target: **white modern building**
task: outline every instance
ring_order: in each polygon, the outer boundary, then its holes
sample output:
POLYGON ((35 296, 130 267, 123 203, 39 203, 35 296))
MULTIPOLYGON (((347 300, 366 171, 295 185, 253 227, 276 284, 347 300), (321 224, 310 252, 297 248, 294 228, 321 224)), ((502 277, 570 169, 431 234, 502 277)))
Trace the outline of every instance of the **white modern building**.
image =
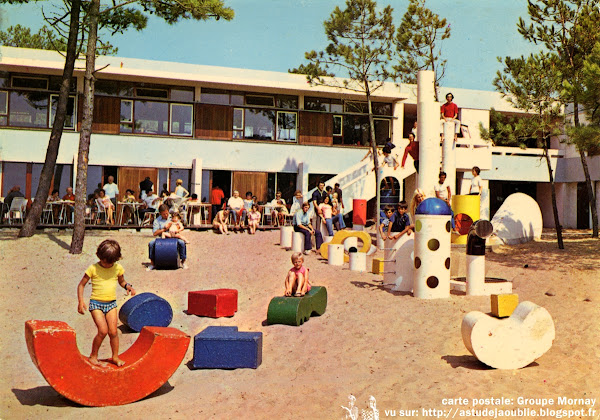
MULTIPOLYGON (((113 174, 121 192, 128 188, 138 191, 140 181, 149 175, 159 193, 164 183, 172 191, 177 178, 206 202, 213 186, 220 185, 228 196, 235 188, 243 194, 249 190, 261 201, 271 200, 279 189, 288 201, 296 189, 308 193, 320 179, 340 182, 347 210, 352 197, 374 198, 369 160, 361 161, 368 149, 369 128, 364 97, 355 93, 334 88, 309 85, 303 75, 113 57, 98 57, 96 91, 93 131, 89 160, 88 194, 113 174)), ((27 198, 35 195, 53 121, 64 58, 55 52, 2 46, 0 53, 0 195, 5 196, 13 185, 20 185, 27 198)), ((472 166, 479 166, 488 186, 483 205, 483 216, 495 212, 506 196, 515 191, 527 193, 536 199, 542 209, 545 226, 553 226, 547 168, 540 150, 496 147, 483 141, 479 134, 479 123, 489 126, 489 108, 508 113, 517 113, 497 93, 454 88, 441 88, 440 97, 451 91, 459 108, 461 123, 468 127, 459 138, 456 153, 457 193, 467 193, 472 166)), ((374 93, 375 130, 378 143, 383 145, 389 136, 398 147, 393 150, 402 158, 408 135, 417 116, 416 86, 388 83, 374 93)), ((584 199, 584 179, 578 154, 556 140, 551 153, 558 189, 559 214, 564 227, 589 228, 589 212, 584 199)), ((63 195, 67 186, 74 185, 81 115, 84 60, 77 62, 65 132, 62 138, 53 187, 63 195)), ((386 170, 385 176, 393 176, 390 200, 409 199, 417 182, 412 160, 409 156, 404 170, 386 170)), ((596 190, 600 191, 600 156, 587 158, 596 190)))

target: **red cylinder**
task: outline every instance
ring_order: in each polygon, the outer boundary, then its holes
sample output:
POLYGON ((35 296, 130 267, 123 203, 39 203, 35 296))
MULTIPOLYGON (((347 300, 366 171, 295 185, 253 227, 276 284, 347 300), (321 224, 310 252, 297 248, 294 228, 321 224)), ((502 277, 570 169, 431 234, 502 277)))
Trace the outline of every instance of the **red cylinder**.
POLYGON ((365 226, 367 218, 367 200, 363 199, 353 199, 353 224, 365 226))

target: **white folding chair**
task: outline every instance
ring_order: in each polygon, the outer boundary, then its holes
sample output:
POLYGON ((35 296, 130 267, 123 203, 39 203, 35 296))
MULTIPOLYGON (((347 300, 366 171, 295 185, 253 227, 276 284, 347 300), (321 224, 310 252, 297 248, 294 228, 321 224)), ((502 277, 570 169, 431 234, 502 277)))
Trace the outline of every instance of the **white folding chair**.
POLYGON ((27 199, 23 197, 15 197, 12 201, 9 209, 7 215, 9 225, 12 224, 13 219, 19 219, 22 224, 23 222, 23 216, 26 210, 27 199))
POLYGON ((104 223, 106 223, 107 218, 106 209, 101 200, 100 199, 96 199, 97 212, 96 213, 96 225, 101 219, 100 215, 104 215, 104 223))
POLYGON ((54 222, 53 207, 51 203, 47 202, 44 207, 43 209, 42 216, 42 223, 47 224, 49 223, 54 224, 54 222))

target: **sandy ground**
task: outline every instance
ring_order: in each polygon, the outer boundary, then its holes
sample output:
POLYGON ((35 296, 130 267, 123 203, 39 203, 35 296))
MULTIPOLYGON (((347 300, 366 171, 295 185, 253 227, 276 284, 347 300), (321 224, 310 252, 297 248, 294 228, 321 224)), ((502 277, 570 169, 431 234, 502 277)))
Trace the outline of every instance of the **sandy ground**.
MULTIPOLYGON (((556 339, 552 348, 533 364, 521 370, 493 370, 480 363, 465 349, 460 332, 461 319, 471 310, 490 311, 490 298, 454 294, 448 299, 426 301, 392 291, 382 284, 382 276, 329 266, 315 255, 306 258, 313 284, 327 286, 329 298, 327 312, 298 327, 265 325, 267 307, 272 296, 283 294, 283 278, 290 266, 290 253, 278 247, 279 231, 221 236, 208 232, 186 232, 192 243, 189 247, 189 270, 146 272, 148 231, 88 232, 83 255, 69 255, 70 232, 45 232, 28 239, 16 239, 16 230, 1 230, 0 235, 0 286, 2 291, 0 329, 0 419, 108 418, 307 419, 344 419, 349 394, 356 396, 360 416, 370 414, 369 397, 375 396, 380 419, 412 414, 421 419, 439 410, 453 418, 491 418, 488 412, 473 416, 455 409, 531 409, 569 410, 586 409, 574 418, 600 418, 600 268, 598 261, 600 242, 578 232, 567 232, 566 249, 560 252, 550 234, 538 242, 511 247, 502 247, 486 258, 488 275, 510 279, 521 301, 529 300, 548 309, 556 325, 556 339), (193 336, 209 325, 237 325, 241 331, 263 331, 263 363, 258 369, 216 370, 190 370, 187 365, 194 352, 191 344, 182 365, 164 386, 142 401, 119 407, 91 408, 77 405, 57 394, 45 381, 30 359, 24 340, 24 321, 32 319, 65 321, 76 330, 79 349, 87 356, 96 330, 90 316, 77 314, 76 287, 86 267, 95 261, 95 248, 109 236, 119 241, 124 251, 125 278, 140 292, 153 292, 169 300, 174 312, 173 326, 193 336), (233 318, 212 319, 186 315, 187 291, 230 287, 239 290, 239 311, 233 318), (596 399, 595 405, 558 401, 558 397, 596 399), (461 399, 462 405, 448 405, 446 399, 461 399)), ((138 336, 122 328, 121 349, 127 349, 138 336)), ((510 418, 533 418, 530 412, 514 412, 510 418)), ((100 357, 109 357, 108 341, 103 342, 100 357)), ((118 294, 119 307, 126 301, 125 294, 118 294)))

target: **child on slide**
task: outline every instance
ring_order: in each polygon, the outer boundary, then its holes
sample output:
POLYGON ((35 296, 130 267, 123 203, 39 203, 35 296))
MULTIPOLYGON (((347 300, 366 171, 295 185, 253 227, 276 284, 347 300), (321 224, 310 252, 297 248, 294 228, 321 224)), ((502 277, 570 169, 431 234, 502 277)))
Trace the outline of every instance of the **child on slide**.
POLYGON ((116 289, 117 283, 126 290, 127 294, 132 296, 136 294, 131 284, 127 283, 124 278, 124 268, 116 262, 121 259, 121 250, 117 241, 107 239, 98 246, 96 255, 100 259, 97 263, 89 266, 86 270, 84 275, 77 288, 78 302, 78 313, 84 314, 86 307, 83 295, 85 285, 91 280, 92 290, 88 308, 98 331, 93 340, 92 350, 88 360, 95 365, 100 365, 98 358, 99 349, 105 337, 109 335, 112 356, 110 360, 117 366, 122 366, 125 362, 118 357, 119 351, 119 339, 117 326, 118 316, 116 298, 116 289))
POLYGON ((311 288, 309 280, 309 269, 303 266, 303 253, 297 252, 292 255, 291 260, 294 266, 289 271, 286 277, 285 284, 285 296, 295 296, 300 297, 305 295, 311 288))

